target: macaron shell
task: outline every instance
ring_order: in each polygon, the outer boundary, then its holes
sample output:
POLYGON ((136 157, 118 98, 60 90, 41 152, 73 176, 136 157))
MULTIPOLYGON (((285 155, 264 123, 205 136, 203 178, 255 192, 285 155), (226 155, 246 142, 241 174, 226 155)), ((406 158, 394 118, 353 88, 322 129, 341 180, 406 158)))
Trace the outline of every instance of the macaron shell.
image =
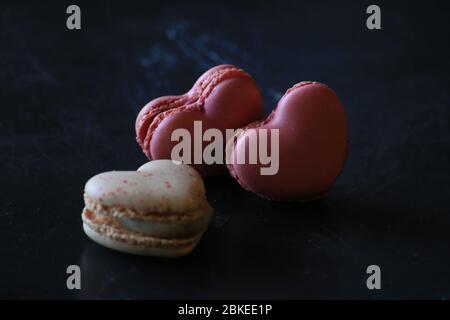
POLYGON ((189 254, 195 247, 200 239, 199 238, 192 242, 187 242, 186 244, 175 247, 160 245, 162 246, 147 246, 135 244, 125 237, 120 240, 116 238, 101 233, 84 223, 83 226, 83 230, 90 239, 99 244, 110 249, 129 254, 150 256, 169 257, 180 257, 189 254))
POLYGON ((135 129, 137 137, 136 138, 141 147, 144 147, 144 142, 147 132, 152 121, 157 115, 165 111, 173 109, 183 105, 187 103, 189 97, 185 95, 181 95, 179 96, 166 96, 157 98, 151 101, 144 106, 139 113, 136 119, 135 125, 135 129))
POLYGON ((224 64, 225 65, 219 65, 208 70, 198 79, 190 90, 185 94, 181 95, 165 96, 153 99, 143 107, 136 118, 135 127, 138 142, 142 147, 149 126, 152 119, 154 117, 159 113, 188 104, 197 102, 196 101, 207 86, 204 84, 207 82, 212 82, 212 79, 217 79, 217 74, 225 70, 234 70, 234 72, 241 76, 250 76, 235 67, 236 66, 224 64))
MULTIPOLYGON (((279 129, 279 172, 274 175, 261 175, 260 168, 267 167, 260 164, 232 164, 228 166, 233 176, 247 189, 269 199, 293 201, 305 201, 315 199, 325 194, 332 186, 335 180, 342 170, 347 154, 347 148, 348 132, 345 111, 337 95, 325 85, 313 82, 307 82, 298 85, 291 89, 283 96, 275 110, 268 120, 251 124, 249 128, 264 129, 279 129)), ((243 134, 235 144, 233 151, 233 159, 238 152, 249 151, 243 134)))
POLYGON ((218 74, 217 73, 227 69, 239 69, 235 66, 230 64, 221 64, 223 65, 218 65, 209 69, 202 74, 196 81, 191 89, 191 91, 196 89, 194 88, 202 87, 203 85, 202 84, 206 82, 209 78, 214 77, 218 74))
POLYGON ((117 207, 134 211, 138 214, 141 213, 164 213, 168 215, 171 213, 183 213, 187 214, 202 206, 206 200, 203 182, 199 174, 191 167, 184 165, 177 165, 169 160, 162 160, 160 161, 153 161, 143 166, 137 171, 114 171, 102 173, 93 177, 86 183, 85 190, 85 197, 88 206, 90 201, 95 204, 107 207, 117 207))

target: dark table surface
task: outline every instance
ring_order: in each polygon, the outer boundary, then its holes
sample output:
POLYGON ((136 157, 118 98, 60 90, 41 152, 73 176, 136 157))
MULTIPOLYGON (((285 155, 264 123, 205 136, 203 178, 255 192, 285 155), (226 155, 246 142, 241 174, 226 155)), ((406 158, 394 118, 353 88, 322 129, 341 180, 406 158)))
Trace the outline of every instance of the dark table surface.
POLYGON ((368 1, 342 3, 309 1, 277 2, 264 4, 229 1, 225 3, 158 3, 125 1, 109 2, 78 2, 82 11, 82 31, 66 30, 66 2, 1 3, 0 8, 0 204, 0 297, 19 298, 450 298, 450 81, 448 7, 444 2, 378 2, 382 11, 382 30, 370 31, 366 27, 368 1), (206 180, 207 195, 215 210, 215 217, 203 240, 190 256, 174 260, 129 256, 102 248, 85 237, 80 220, 83 185, 93 175, 104 171, 136 168, 147 161, 135 141, 134 120, 141 107, 154 97, 185 92, 207 68, 224 63, 236 64, 252 74, 263 91, 266 112, 270 111, 287 88, 302 80, 320 80, 335 89, 347 109, 350 131, 350 154, 343 173, 326 199, 308 204, 268 202, 244 190, 228 176, 206 180), (82 291, 66 289, 66 266, 74 264, 81 266, 82 291), (366 267, 372 264, 380 265, 382 289, 370 291, 366 286, 366 267))

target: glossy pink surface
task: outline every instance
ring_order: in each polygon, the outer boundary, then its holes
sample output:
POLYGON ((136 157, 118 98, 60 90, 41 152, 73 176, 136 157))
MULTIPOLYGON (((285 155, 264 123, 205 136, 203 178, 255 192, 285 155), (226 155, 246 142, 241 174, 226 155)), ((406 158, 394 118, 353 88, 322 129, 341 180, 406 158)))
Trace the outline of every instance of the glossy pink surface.
MULTIPOLYGON (((247 128, 266 129, 279 129, 279 172, 274 175, 260 175, 261 163, 253 164, 240 164, 228 165, 230 172, 243 187, 267 199, 290 201, 307 201, 321 197, 330 189, 341 172, 347 155, 348 141, 348 133, 346 116, 343 106, 334 91, 322 84, 315 82, 302 82, 289 89, 279 102, 277 107, 267 119, 250 124, 247 128)), ((233 157, 237 152, 248 151, 245 134, 236 140, 233 157)))

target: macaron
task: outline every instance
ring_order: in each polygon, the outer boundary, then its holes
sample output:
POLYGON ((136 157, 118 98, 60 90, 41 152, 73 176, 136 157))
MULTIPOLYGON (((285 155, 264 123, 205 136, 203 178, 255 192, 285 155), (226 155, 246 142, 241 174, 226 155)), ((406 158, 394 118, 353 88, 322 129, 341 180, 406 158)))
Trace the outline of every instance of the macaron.
MULTIPOLYGON (((192 138, 192 150, 194 150, 194 122, 201 121, 202 127, 202 135, 207 130, 212 128, 220 130, 225 138, 226 129, 234 129, 243 127, 261 118, 263 110, 263 100, 256 82, 247 72, 233 65, 220 65, 206 71, 195 83, 187 93, 181 95, 160 97, 153 100, 143 107, 136 119, 135 128, 137 141, 148 159, 172 159, 171 153, 175 145, 180 142, 172 140, 172 134, 175 129, 187 129, 192 138)), ((198 164, 192 151, 191 159, 188 164, 192 165, 204 176, 211 176, 226 172, 225 162, 209 164, 202 161, 198 164)), ((208 142, 202 141, 201 152, 207 147, 208 142)), ((222 142, 225 148, 226 139, 222 142)))
POLYGON ((268 199, 284 201, 309 201, 323 197, 331 188, 342 171, 348 152, 348 131, 346 115, 343 105, 334 91, 324 84, 317 82, 301 82, 290 88, 280 100, 276 108, 267 118, 253 123, 245 127, 242 132, 229 141, 230 156, 227 166, 232 176, 246 189, 268 199), (268 175, 261 174, 261 169, 267 166, 259 160, 254 163, 245 162, 240 164, 236 156, 240 154, 248 154, 249 148, 250 134, 256 134, 256 146, 260 147, 260 134, 263 129, 267 132, 267 141, 272 141, 273 129, 278 130, 279 141, 276 141, 278 148, 272 148, 278 159, 278 169, 276 173, 268 175))
POLYGON ((84 188, 84 196, 85 206, 82 214, 83 228, 87 236, 99 244, 111 249, 132 254, 168 257, 174 257, 186 255, 194 249, 205 231, 213 215, 213 210, 205 196, 205 190, 202 178, 193 168, 187 165, 173 163, 171 160, 156 160, 145 164, 136 171, 113 171, 101 173, 89 179, 84 188))

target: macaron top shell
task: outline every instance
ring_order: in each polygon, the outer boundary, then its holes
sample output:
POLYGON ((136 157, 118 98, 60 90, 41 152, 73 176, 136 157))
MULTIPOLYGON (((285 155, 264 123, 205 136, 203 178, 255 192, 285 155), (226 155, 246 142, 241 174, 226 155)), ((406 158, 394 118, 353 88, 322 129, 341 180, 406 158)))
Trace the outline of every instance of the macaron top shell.
POLYGON ((203 104, 215 88, 222 82, 228 79, 243 78, 255 82, 250 75, 241 69, 229 64, 224 64, 212 68, 207 71, 198 79, 190 90, 185 95, 159 97, 151 101, 141 109, 136 119, 135 126, 138 143, 143 147, 146 134, 150 124, 154 117, 160 113, 169 110, 181 107, 184 109, 196 110, 200 110, 203 108, 203 104))
POLYGON ((110 212, 113 207, 116 215, 133 218, 143 218, 160 214, 167 215, 180 213, 184 217, 191 215, 201 214, 207 204, 205 196, 204 184, 199 174, 192 168, 186 165, 178 165, 169 160, 155 160, 142 166, 136 171, 114 171, 102 173, 92 177, 85 185, 85 200, 88 207, 96 206, 97 210, 101 211, 102 206, 110 212))

